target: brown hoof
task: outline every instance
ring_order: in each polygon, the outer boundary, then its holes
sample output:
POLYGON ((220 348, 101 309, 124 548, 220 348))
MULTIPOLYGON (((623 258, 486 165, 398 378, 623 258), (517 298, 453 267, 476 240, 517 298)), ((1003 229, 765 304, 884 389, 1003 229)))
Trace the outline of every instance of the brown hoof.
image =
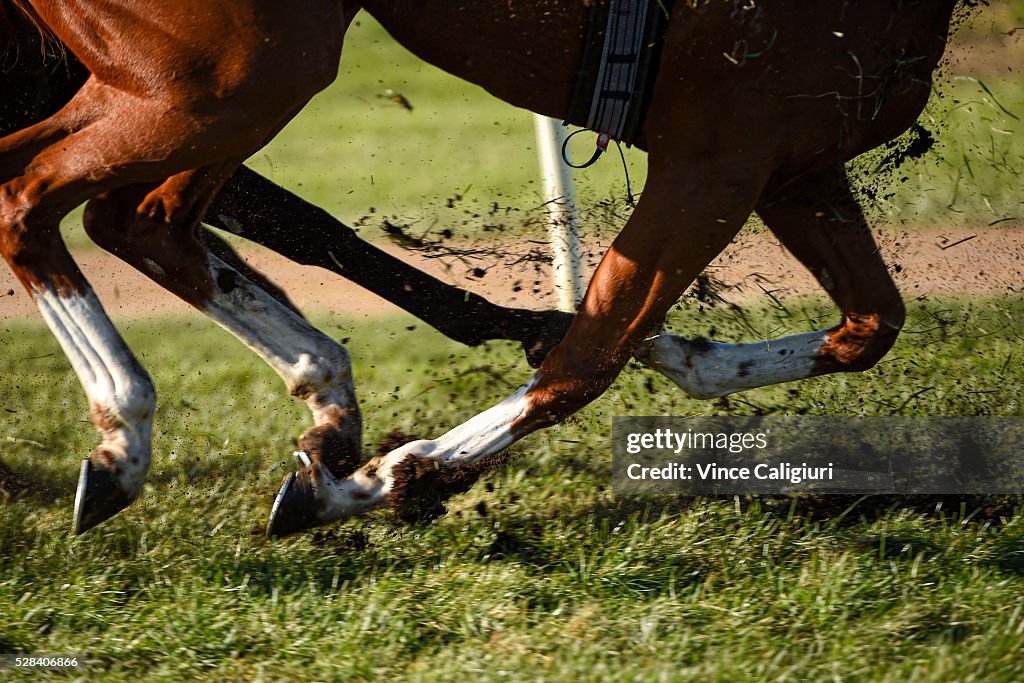
POLYGON ((283 484, 274 502, 266 529, 267 538, 283 537, 321 525, 317 513, 317 505, 311 477, 312 467, 306 467, 298 472, 290 475, 283 484))
POLYGON ((73 525, 73 534, 79 535, 108 519, 129 505, 137 497, 124 491, 117 480, 109 470, 98 467, 86 458, 82 463, 75 501, 73 525))

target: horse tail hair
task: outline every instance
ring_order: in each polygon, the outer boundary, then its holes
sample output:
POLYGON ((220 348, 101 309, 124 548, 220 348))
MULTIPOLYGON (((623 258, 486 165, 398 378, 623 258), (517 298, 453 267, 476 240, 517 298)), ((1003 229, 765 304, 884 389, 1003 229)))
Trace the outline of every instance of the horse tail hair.
POLYGON ((55 54, 61 57, 65 56, 65 49, 63 44, 53 32, 38 13, 30 0, 0 0, 0 35, 6 44, 5 52, 13 45, 17 44, 19 31, 26 22, 38 33, 41 48, 44 53, 55 54))
POLYGON ((0 0, 0 4, 4 5, 5 22, 10 24, 10 17, 7 6, 9 6, 26 18, 39 33, 51 33, 49 29, 29 0, 0 0))

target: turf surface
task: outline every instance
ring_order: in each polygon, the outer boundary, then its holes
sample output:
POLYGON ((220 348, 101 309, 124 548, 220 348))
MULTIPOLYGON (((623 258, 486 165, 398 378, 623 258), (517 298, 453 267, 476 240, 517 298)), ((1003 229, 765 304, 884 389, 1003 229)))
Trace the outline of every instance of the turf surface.
MULTIPOLYGON (((95 442, 79 386, 49 335, 37 324, 5 324, 0 330, 0 460, 5 468, 0 520, 0 652, 87 654, 88 677, 109 680, 456 680, 752 680, 1019 680, 1024 670, 1019 654, 1024 638, 1024 527, 1010 504, 871 498, 846 506, 782 499, 636 499, 611 496, 609 422, 613 414, 1021 414, 1022 374, 1019 356, 1024 304, 1018 299, 917 302, 897 349, 880 366, 867 374, 835 376, 749 392, 715 402, 692 401, 646 370, 630 367, 604 397, 564 426, 531 437, 515 448, 519 457, 450 503, 450 513, 429 524, 405 525, 378 514, 272 544, 260 535, 273 495, 289 468, 293 439, 307 424, 303 406, 285 397, 279 380, 221 331, 196 318, 132 323, 125 334, 155 378, 160 398, 155 462, 143 497, 127 511, 79 539, 68 536, 77 464, 95 442)), ((392 429, 432 436, 508 393, 530 373, 511 344, 465 350, 402 318, 384 322, 320 319, 326 332, 349 341, 365 417, 367 450, 392 429)), ((830 323, 829 309, 798 300, 781 309, 736 311, 690 307, 675 314, 679 331, 751 339, 830 323)))

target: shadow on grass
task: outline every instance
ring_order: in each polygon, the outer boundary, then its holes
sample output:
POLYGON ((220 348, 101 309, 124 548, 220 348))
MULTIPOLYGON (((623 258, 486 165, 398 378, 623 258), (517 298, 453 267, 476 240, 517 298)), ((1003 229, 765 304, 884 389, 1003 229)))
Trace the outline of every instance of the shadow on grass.
POLYGON ((4 635, 0 634, 0 653, 10 654, 21 653, 25 653, 24 647, 20 641, 13 640, 4 635))
POLYGON ((0 504, 6 504, 21 498, 27 498, 38 504, 48 505, 53 504, 64 495, 73 490, 76 480, 63 477, 56 477, 46 474, 42 468, 36 467, 19 467, 15 469, 0 460, 0 504))
POLYGON ((909 511, 926 517, 944 519, 960 523, 973 522, 1001 524, 1013 517, 1022 501, 1021 496, 993 495, 859 495, 838 494, 828 495, 741 497, 741 504, 748 506, 756 500, 763 511, 821 522, 837 529, 874 521, 901 510, 909 511))
MULTIPOLYGON (((221 480, 251 483, 251 477, 262 472, 263 464, 258 462, 218 461, 208 459, 200 461, 192 461, 178 466, 164 467, 150 473, 146 479, 146 483, 164 492, 181 489, 183 487, 193 487, 199 490, 209 488, 212 482, 221 480)), ((282 482, 291 470, 280 469, 282 482)))
POLYGON ((1005 572, 1024 575, 1024 539, 1017 538, 1015 539, 1002 539, 996 546, 994 556, 989 563, 1005 572))

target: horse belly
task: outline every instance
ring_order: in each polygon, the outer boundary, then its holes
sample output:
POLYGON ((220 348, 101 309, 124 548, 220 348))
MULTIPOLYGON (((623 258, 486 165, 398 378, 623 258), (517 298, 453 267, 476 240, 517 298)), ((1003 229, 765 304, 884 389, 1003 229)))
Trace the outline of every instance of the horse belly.
POLYGON ((832 0, 748 3, 722 1, 695 6, 677 2, 668 30, 659 77, 647 123, 663 138, 663 127, 688 140, 692 147, 710 151, 732 145, 775 155, 772 163, 793 173, 836 164, 875 147, 904 132, 916 119, 929 96, 932 73, 942 55, 954 0, 899 4, 886 0, 866 0, 860 3, 832 0))
POLYGON ((455 3, 450 0, 366 0, 362 5, 401 44, 426 62, 477 85, 499 98, 516 106, 557 117, 566 116, 582 53, 582 40, 589 11, 582 0, 485 0, 455 3))

